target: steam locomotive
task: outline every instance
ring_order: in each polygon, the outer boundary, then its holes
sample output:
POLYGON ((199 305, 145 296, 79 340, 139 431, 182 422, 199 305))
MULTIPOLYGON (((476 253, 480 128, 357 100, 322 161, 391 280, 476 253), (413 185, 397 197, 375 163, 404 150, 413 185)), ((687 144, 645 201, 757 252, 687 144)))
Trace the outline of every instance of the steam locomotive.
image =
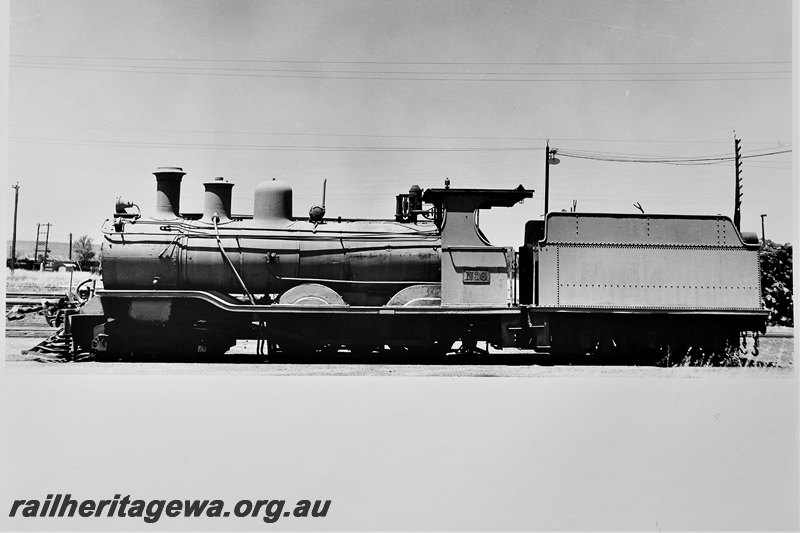
POLYGON ((223 354, 240 339, 257 339, 258 351, 288 356, 346 349, 359 353, 385 349, 434 356, 446 353, 460 340, 460 350, 475 349, 480 341, 496 347, 524 348, 550 354, 605 353, 654 354, 700 346, 712 350, 738 344, 742 331, 764 331, 766 316, 761 299, 757 236, 739 232, 728 217, 558 212, 526 223, 524 242, 518 249, 492 245, 475 222, 480 209, 509 208, 534 194, 521 186, 511 189, 419 188, 397 196, 395 218, 382 220, 326 218, 324 205, 312 207, 307 217, 292 216, 292 188, 280 181, 268 180, 255 187, 252 216, 231 213, 231 182, 219 177, 206 183, 203 213, 188 214, 180 211, 182 168, 164 167, 156 169, 156 207, 152 216, 142 217, 136 204, 117 200, 114 216, 104 223, 103 286, 78 313, 68 316, 66 327, 76 351, 90 351, 100 356, 223 354))

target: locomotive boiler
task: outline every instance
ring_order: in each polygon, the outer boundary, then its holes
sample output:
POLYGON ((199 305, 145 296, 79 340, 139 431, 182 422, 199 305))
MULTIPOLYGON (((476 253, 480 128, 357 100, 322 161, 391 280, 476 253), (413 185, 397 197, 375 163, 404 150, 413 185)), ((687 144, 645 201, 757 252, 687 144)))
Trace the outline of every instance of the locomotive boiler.
POLYGON ((223 353, 239 339, 258 339, 258 351, 289 356, 347 349, 357 352, 392 350, 435 356, 448 352, 458 340, 462 351, 474 349, 480 340, 497 347, 526 348, 545 353, 606 353, 655 354, 699 347, 715 351, 738 343, 742 331, 764 331, 766 314, 761 304, 757 238, 739 232, 727 217, 588 213, 552 213, 526 224, 524 243, 517 249, 491 244, 476 224, 478 210, 513 206, 534 194, 522 186, 512 189, 413 188, 397 196, 395 217, 382 220, 325 218, 324 206, 313 206, 306 217, 293 216, 291 187, 274 179, 260 183, 254 191, 252 215, 231 212, 231 183, 221 178, 206 182, 203 213, 185 213, 180 210, 182 168, 164 167, 156 170, 156 204, 154 214, 142 217, 136 205, 118 200, 113 218, 104 225, 103 287, 79 312, 68 317, 67 326, 75 351, 93 351, 97 356, 162 355, 223 353))
POLYGON ((115 223, 117 230, 106 232, 103 271, 104 288, 113 290, 170 289, 218 291, 224 293, 245 293, 280 296, 279 303, 297 303, 297 298, 305 297, 302 289, 285 292, 294 287, 322 283, 333 291, 315 293, 314 297, 331 298, 328 303, 339 303, 334 292, 350 305, 379 305, 387 303, 392 294, 410 285, 438 281, 440 238, 433 225, 411 224, 393 221, 359 221, 325 220, 319 216, 301 220, 292 217, 292 189, 285 183, 273 180, 260 183, 255 190, 252 216, 231 218, 231 183, 221 179, 205 183, 204 211, 201 217, 182 217, 179 212, 182 171, 176 168, 160 168, 155 172, 157 183, 156 211, 152 218, 131 220, 120 213, 115 223))

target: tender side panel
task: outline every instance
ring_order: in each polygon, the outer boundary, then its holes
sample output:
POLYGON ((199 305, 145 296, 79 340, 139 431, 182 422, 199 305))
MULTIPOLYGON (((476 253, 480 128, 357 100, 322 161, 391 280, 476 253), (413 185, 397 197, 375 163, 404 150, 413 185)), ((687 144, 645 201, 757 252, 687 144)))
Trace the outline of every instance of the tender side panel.
POLYGON ((552 213, 547 218, 545 239, 549 243, 614 243, 637 244, 697 245, 736 247, 742 247, 743 243, 729 218, 720 216, 624 215, 614 214, 552 213))
POLYGON ((549 290, 541 292, 540 305, 559 307, 664 308, 690 309, 760 309, 759 267, 757 253, 740 249, 701 249, 647 246, 629 247, 614 245, 557 245, 544 247, 540 256, 540 283, 549 290))
POLYGON ((757 311, 761 309, 758 251, 744 247, 728 220, 711 218, 666 218, 628 217, 620 219, 605 216, 571 215, 548 218, 547 239, 541 243, 539 253, 539 304, 543 306, 571 308, 648 309, 695 309, 701 311, 726 310, 757 311), (604 241, 594 240, 604 235, 604 241))

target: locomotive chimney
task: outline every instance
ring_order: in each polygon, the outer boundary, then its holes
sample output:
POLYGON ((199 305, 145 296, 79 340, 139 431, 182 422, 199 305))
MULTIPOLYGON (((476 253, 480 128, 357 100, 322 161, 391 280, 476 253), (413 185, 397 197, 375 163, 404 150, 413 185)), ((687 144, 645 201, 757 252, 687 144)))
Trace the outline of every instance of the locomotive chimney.
POLYGON ((180 193, 181 181, 185 173, 180 167, 160 167, 153 173, 156 177, 157 183, 156 212, 153 218, 164 220, 178 218, 180 211, 180 193))
POLYGON ((235 184, 225 181, 223 177, 216 177, 213 181, 204 183, 205 189, 203 218, 202 216, 201 222, 212 223, 215 215, 219 217, 218 223, 230 222, 232 186, 235 184))

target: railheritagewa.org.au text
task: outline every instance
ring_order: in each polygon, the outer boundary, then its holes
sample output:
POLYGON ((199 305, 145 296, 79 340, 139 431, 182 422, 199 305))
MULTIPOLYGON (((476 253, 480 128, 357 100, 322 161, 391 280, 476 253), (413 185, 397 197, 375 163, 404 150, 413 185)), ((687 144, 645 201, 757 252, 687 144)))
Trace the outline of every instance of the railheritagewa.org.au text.
POLYGON ((259 518, 267 523, 274 523, 280 519, 323 518, 329 514, 332 500, 299 500, 293 503, 280 499, 243 499, 229 506, 223 500, 179 499, 135 499, 128 495, 115 494, 113 499, 76 499, 70 494, 48 494, 45 499, 13 499, 9 513, 10 518, 114 518, 141 519, 148 523, 154 523, 164 518, 223 518, 227 517, 248 518, 259 518))

